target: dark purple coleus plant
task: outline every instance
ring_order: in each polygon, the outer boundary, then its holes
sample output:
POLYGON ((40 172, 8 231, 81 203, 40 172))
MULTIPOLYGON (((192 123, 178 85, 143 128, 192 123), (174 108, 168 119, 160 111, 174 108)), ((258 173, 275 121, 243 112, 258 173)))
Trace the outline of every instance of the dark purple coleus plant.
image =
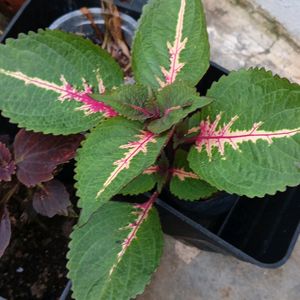
POLYGON ((28 187, 35 186, 42 182, 46 182, 52 179, 54 175, 53 173, 57 166, 67 162, 75 156, 77 148, 83 139, 83 135, 58 136, 46 135, 39 133, 28 132, 24 130, 20 130, 16 136, 13 145, 14 157, 14 161, 17 167, 16 174, 19 181, 28 187))
POLYGON ((8 144, 9 139, 1 139, 0 144, 0 192, 2 196, 0 200, 0 258, 9 244, 11 233, 11 227, 8 208, 9 201, 13 199, 15 193, 19 190, 19 186, 22 185, 28 189, 23 190, 21 196, 32 201, 33 208, 40 214, 45 216, 52 217, 57 214, 64 215, 68 214, 68 208, 71 204, 68 193, 63 183, 58 180, 52 178, 56 175, 58 166, 71 160, 75 156, 76 151, 84 137, 82 134, 66 136, 61 136, 46 135, 39 133, 29 132, 21 129, 17 134, 12 145, 8 144))
MULTIPOLYGON (((5 116, 22 127, 39 132, 66 135, 89 131, 76 156, 76 185, 81 213, 78 224, 72 233, 68 260, 69 277, 72 281, 73 296, 77 299, 130 299, 141 293, 158 265, 162 251, 163 237, 154 203, 163 188, 167 188, 180 199, 190 201, 205 199, 219 190, 251 197, 273 194, 300 183, 299 163, 300 159, 300 87, 265 70, 256 68, 232 72, 212 85, 206 96, 201 96, 194 87, 201 79, 209 67, 209 46, 203 9, 200 0, 150 0, 145 7, 136 32, 132 48, 132 62, 135 84, 125 85, 121 68, 103 49, 80 37, 58 31, 41 30, 9 41, 0 47, 0 108, 5 116), (152 190, 152 195, 146 203, 133 205, 123 202, 110 201, 116 194, 135 195, 152 190)), ((17 153, 17 161, 13 162, 5 149, 2 176, 8 178, 14 171, 15 164, 17 177, 29 186, 36 184, 38 178, 48 181, 56 164, 51 157, 46 167, 38 163, 33 167, 36 173, 28 175, 27 166, 32 164, 32 157, 42 161, 52 143, 39 143, 45 152, 35 155, 28 154, 24 149, 17 153)), ((45 202, 65 193, 63 188, 50 180, 36 195, 34 206, 41 212, 45 211, 45 202)), ((66 161, 60 149, 57 162, 66 161)), ((35 148, 34 140, 30 145, 35 148)))

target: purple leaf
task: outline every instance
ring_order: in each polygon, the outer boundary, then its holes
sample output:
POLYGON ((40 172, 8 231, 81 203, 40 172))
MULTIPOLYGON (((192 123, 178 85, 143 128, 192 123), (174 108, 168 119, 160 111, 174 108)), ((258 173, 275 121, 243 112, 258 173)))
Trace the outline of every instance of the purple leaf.
POLYGON ((12 161, 12 156, 9 150, 6 146, 6 145, 0 142, 0 182, 3 181, 10 181, 11 179, 11 174, 12 176, 15 172, 15 164, 13 160, 12 161))
POLYGON ((11 224, 10 222, 8 210, 5 208, 1 211, 3 212, 0 211, 0 256, 1 258, 4 253, 4 252, 9 244, 11 236, 11 224))
POLYGON ((0 143, 2 143, 6 145, 8 145, 10 141, 10 136, 6 134, 0 134, 0 143))
POLYGON ((51 180, 53 177, 53 172, 58 165, 67 162, 75 156, 77 147, 78 148, 83 139, 83 135, 56 136, 52 135, 45 135, 40 133, 28 132, 24 130, 20 130, 15 138, 14 147, 15 159, 17 167, 17 176, 20 182, 29 187, 39 183, 51 180))
POLYGON ((57 214, 62 215, 68 215, 68 211, 67 209, 71 204, 69 198, 69 194, 66 189, 64 185, 58 180, 53 180, 43 184, 42 188, 40 188, 34 193, 33 198, 33 206, 36 211, 40 214, 45 216, 52 217, 57 214))

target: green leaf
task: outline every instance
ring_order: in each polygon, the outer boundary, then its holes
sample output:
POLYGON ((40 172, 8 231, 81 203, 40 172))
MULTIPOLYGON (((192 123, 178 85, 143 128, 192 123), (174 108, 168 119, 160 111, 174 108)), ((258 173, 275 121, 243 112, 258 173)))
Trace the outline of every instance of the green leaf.
POLYGON ((159 193, 161 193, 161 192, 168 181, 169 179, 169 167, 170 163, 165 151, 162 151, 161 155, 157 161, 157 165, 154 167, 154 171, 156 168, 156 172, 154 173, 155 179, 157 183, 157 187, 156 188, 159 193))
POLYGON ((149 191, 153 189, 156 183, 155 176, 152 174, 147 174, 143 173, 134 179, 120 191, 120 194, 125 195, 136 195, 144 193, 149 191))
POLYGON ((157 103, 159 107, 161 118, 155 120, 151 122, 148 126, 149 130, 155 133, 160 133, 165 131, 172 127, 175 123, 176 124, 192 112, 210 103, 213 100, 205 97, 200 97, 195 88, 189 87, 182 83, 177 83, 167 86, 157 93, 157 103))
POLYGON ((188 200, 192 201, 210 197, 213 193, 217 192, 217 189, 206 182, 202 180, 190 169, 187 159, 187 152, 179 148, 176 153, 175 159, 174 166, 172 170, 172 176, 170 184, 170 192, 180 199, 184 200, 188 200))
POLYGON ((9 39, 5 45, 0 45, 0 107, 2 114, 21 127, 36 131, 55 134, 68 134, 82 132, 96 125, 105 116, 114 116, 115 112, 109 107, 92 98, 89 94, 93 92, 104 92, 104 88, 110 88, 120 85, 123 81, 122 71, 115 61, 103 50, 89 41, 75 35, 57 31, 41 30, 37 33, 21 34, 17 40, 9 39))
POLYGON ((154 88, 160 88, 183 79, 192 86, 196 85, 208 69, 209 65, 209 44, 207 35, 205 18, 201 1, 197 0, 181 0, 177 1, 171 0, 150 0, 148 5, 144 6, 144 8, 135 37, 133 45, 132 61, 134 74, 137 82, 149 85, 154 88))
POLYGON ((111 299, 124 300, 134 298, 137 294, 141 294, 146 286, 149 282, 152 274, 157 268, 162 253, 163 245, 163 237, 157 212, 148 202, 144 205, 132 205, 125 203, 109 202, 105 204, 93 215, 88 223, 81 227, 77 227, 71 236, 70 250, 68 254, 69 261, 67 266, 69 270, 68 276, 72 281, 73 298, 80 300, 107 300, 111 299))
POLYGON ((113 196, 119 193, 121 189, 129 183, 146 169, 154 163, 166 141, 166 135, 162 136, 158 136, 148 131, 143 131, 142 124, 136 121, 134 122, 121 117, 117 117, 105 121, 95 128, 87 138, 81 149, 79 149, 77 157, 76 175, 78 195, 80 197, 79 206, 83 209, 81 213, 81 222, 87 221, 90 215, 113 196))
POLYGON ((152 90, 148 87, 141 85, 135 84, 137 85, 124 85, 117 89, 112 91, 111 94, 100 96, 102 95, 95 95, 94 98, 105 103, 110 106, 115 110, 121 115, 129 119, 143 121, 154 116, 155 112, 151 106, 151 99, 153 99, 153 95, 152 90))
POLYGON ((190 141, 194 142, 194 137, 198 134, 198 130, 197 126, 200 124, 201 120, 201 111, 198 111, 193 114, 183 120, 183 121, 176 125, 175 132, 173 140, 173 146, 175 150, 179 145, 186 143, 190 140, 190 141))
POLYGON ((279 191, 284 191, 287 186, 297 186, 300 182, 300 173, 298 168, 300 157, 300 129, 299 125, 300 115, 300 89, 299 85, 289 83, 287 79, 282 79, 262 69, 250 69, 231 73, 228 77, 223 77, 219 82, 214 84, 208 93, 209 96, 214 98, 214 103, 202 110, 202 121, 194 129, 195 133, 198 129, 196 145, 192 148, 188 158, 192 169, 201 177, 212 185, 221 190, 251 197, 257 196, 261 197, 268 193, 272 195, 279 191))

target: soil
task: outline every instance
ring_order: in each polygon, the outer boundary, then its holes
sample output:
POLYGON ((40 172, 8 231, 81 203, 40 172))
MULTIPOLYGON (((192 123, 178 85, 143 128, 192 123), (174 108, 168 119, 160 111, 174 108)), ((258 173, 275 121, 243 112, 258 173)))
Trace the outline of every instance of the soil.
POLYGON ((30 204, 20 198, 13 198, 8 206, 12 227, 12 237, 9 246, 0 261, 0 296, 10 300, 21 299, 45 299, 47 300, 58 299, 67 283, 66 256, 68 249, 69 236, 75 219, 57 216, 51 219, 35 214, 30 204))

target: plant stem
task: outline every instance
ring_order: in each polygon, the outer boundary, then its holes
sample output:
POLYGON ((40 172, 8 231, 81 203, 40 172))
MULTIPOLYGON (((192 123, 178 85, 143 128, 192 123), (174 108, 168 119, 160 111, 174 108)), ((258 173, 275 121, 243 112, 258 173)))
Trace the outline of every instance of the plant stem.
POLYGON ((190 144, 196 142, 197 138, 197 136, 193 137, 191 137, 189 138, 183 139, 182 143, 190 144))
POLYGON ((103 42, 104 38, 104 36, 97 25, 96 24, 93 16, 87 7, 82 7, 80 10, 85 17, 90 21, 92 27, 96 35, 99 40, 99 41, 103 42))
POLYGON ((10 199, 17 191, 19 188, 19 182, 18 182, 12 186, 0 201, 0 205, 1 204, 5 205, 10 199))

